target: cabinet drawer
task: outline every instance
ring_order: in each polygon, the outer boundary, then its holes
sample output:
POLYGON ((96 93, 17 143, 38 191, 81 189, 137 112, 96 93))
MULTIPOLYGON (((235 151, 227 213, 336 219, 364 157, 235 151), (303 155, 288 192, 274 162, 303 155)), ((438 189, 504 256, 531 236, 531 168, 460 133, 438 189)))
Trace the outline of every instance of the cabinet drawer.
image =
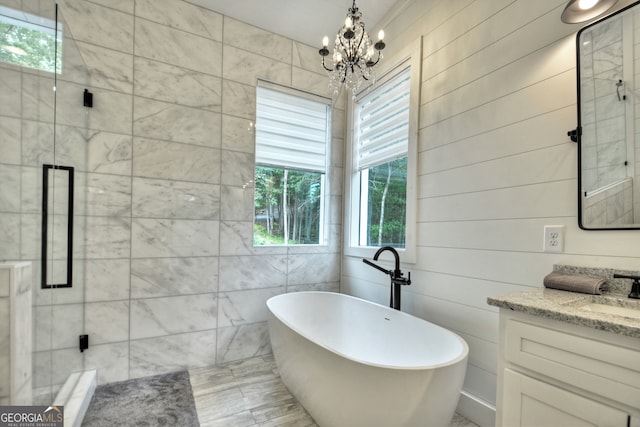
POLYGON ((506 327, 505 359, 509 362, 521 366, 570 385, 633 407, 640 406, 640 365, 637 351, 600 341, 533 325, 509 318, 506 327))
POLYGON ((505 369, 504 376, 505 398, 503 412, 503 425, 511 427, 517 426, 522 427, 540 426, 551 427, 581 426, 588 427, 628 427, 629 415, 625 412, 583 397, 507 369, 505 369))

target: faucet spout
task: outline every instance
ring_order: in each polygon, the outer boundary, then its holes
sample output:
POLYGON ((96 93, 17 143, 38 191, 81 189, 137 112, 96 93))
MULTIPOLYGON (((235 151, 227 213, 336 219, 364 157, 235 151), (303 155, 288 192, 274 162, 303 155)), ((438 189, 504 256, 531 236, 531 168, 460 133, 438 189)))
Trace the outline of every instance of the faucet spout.
POLYGON ((620 278, 629 279, 633 280, 632 285, 631 291, 628 296, 629 298, 636 299, 640 299, 640 276, 620 274, 618 274, 617 273, 612 276, 615 278, 620 278))
POLYGON ((390 251, 393 255, 395 259, 395 271, 400 270, 400 260, 399 255, 395 248, 389 246, 379 248, 374 255, 373 259, 377 261, 380 255, 381 254, 386 251, 390 251))
POLYGON ((373 258, 376 262, 382 252, 389 251, 393 254, 395 261, 395 266, 394 270, 387 270, 372 262, 367 259, 363 259, 363 262, 390 276, 391 280, 390 307, 400 311, 401 301, 401 285, 411 285, 410 271, 407 278, 403 277, 403 273, 400 269, 400 258, 398 252, 393 247, 385 246, 378 249, 373 258))

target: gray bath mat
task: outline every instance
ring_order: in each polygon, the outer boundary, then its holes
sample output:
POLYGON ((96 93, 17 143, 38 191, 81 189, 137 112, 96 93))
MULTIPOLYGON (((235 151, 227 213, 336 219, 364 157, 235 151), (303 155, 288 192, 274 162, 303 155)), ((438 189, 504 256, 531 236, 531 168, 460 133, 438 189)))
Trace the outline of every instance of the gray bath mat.
POLYGON ((173 373, 165 374, 101 385, 97 387, 86 414, 82 425, 88 427, 141 426, 164 426, 199 427, 198 420, 188 371, 181 371, 173 373))

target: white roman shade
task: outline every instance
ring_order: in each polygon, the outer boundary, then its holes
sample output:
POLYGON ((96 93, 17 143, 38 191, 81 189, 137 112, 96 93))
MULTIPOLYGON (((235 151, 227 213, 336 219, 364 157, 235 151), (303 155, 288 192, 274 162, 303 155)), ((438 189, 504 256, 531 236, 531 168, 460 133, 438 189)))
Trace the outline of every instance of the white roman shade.
POLYGON ((356 166, 358 170, 366 169, 407 156, 408 146, 410 91, 410 66, 402 71, 370 92, 357 102, 356 114, 357 126, 356 130, 357 146, 356 166))
POLYGON ((309 97, 297 96, 269 88, 257 86, 256 128, 256 164, 266 166, 314 172, 326 173, 327 153, 327 147, 330 136, 329 129, 329 103, 314 100, 309 97))

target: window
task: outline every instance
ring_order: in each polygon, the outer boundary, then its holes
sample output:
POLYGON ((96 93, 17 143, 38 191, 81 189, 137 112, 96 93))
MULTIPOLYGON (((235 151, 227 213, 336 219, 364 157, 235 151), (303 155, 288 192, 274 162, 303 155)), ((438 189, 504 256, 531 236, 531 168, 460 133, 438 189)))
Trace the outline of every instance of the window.
POLYGON ((61 61, 61 38, 56 39, 56 36, 61 37, 61 33, 56 34, 54 21, 5 7, 0 7, 0 61, 44 71, 60 73, 61 61), (56 43, 57 44, 58 54, 56 58, 56 43))
POLYGON ((373 88, 358 95, 350 105, 351 119, 350 148, 349 152, 350 180, 346 186, 348 213, 345 237, 345 254, 353 256, 372 256, 374 250, 382 246, 392 246, 403 254, 403 261, 412 262, 414 256, 416 158, 417 144, 417 108, 412 108, 412 103, 417 106, 419 89, 419 62, 409 59, 386 74, 373 88))
POLYGON ((409 110, 410 68, 407 68, 356 102, 355 114, 356 167, 360 177, 360 219, 359 246, 391 246, 398 248, 405 248, 406 220, 407 154, 409 127, 409 110))
POLYGON ((294 90, 275 89, 266 84, 257 86, 255 191, 254 196, 254 245, 282 245, 325 244, 325 197, 328 143, 330 139, 330 100, 294 90))

